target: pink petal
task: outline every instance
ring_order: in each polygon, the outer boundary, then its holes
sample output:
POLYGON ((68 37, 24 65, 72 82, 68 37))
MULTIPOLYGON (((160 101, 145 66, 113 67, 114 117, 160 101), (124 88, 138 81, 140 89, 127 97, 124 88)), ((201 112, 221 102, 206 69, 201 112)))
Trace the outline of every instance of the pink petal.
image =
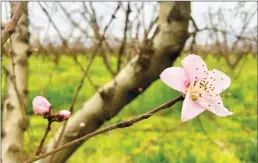
POLYGON ((187 56, 181 61, 183 67, 190 82, 193 82, 203 78, 206 76, 207 76, 208 70, 208 69, 205 62, 204 61, 200 56, 192 54, 191 54, 187 56))
POLYGON ((191 100, 190 95, 190 91, 188 91, 184 101, 183 104, 183 106, 181 116, 181 120, 184 122, 190 120, 194 118, 204 111, 205 111, 205 109, 197 103, 191 100))
POLYGON ((208 82, 212 84, 215 88, 214 89, 215 92, 219 94, 220 93, 229 87, 231 83, 231 79, 224 73, 218 70, 214 69, 211 71, 209 71, 208 76, 208 82))
POLYGON ((185 93, 186 87, 189 83, 189 81, 185 75, 184 69, 179 67, 172 67, 165 69, 160 75, 160 79, 166 84, 172 88, 178 91, 185 93))
POLYGON ((224 107, 223 102, 220 96, 218 94, 218 96, 210 98, 200 98, 198 101, 198 102, 201 106, 205 108, 211 112, 217 115, 218 116, 223 117, 228 116, 234 114, 234 113, 229 111, 224 107))
POLYGON ((51 105, 45 97, 41 96, 37 96, 33 99, 32 106, 33 104, 33 109, 36 115, 37 114, 42 115, 46 114, 50 112, 50 109, 51 105))

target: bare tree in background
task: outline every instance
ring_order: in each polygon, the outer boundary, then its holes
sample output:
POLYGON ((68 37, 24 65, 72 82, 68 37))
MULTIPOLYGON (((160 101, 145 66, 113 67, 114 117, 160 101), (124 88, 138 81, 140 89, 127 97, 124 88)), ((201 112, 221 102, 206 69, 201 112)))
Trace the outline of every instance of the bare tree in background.
MULTIPOLYGON (((227 9, 223 8, 223 4, 217 11, 209 10, 205 15, 207 23, 205 27, 200 28, 193 18, 191 18, 194 30, 192 32, 191 43, 188 50, 191 52, 199 54, 204 54, 204 58, 208 54, 206 53, 210 53, 219 59, 222 57, 225 59, 228 66, 233 73, 235 73, 237 65, 239 65, 250 52, 256 55, 257 51, 257 26, 252 26, 250 25, 255 16, 257 17, 257 6, 252 6, 245 2, 239 2, 231 9, 227 9), (206 32, 207 36, 205 45, 198 42, 197 37, 201 32, 206 32), (230 16, 230 20, 225 15, 227 12, 230 16), (237 19, 241 24, 235 25, 237 19)), ((237 74, 233 74, 236 76, 237 74)))
MULTIPOLYGON (((7 92, 7 96, 4 102, 3 117, 2 143, 2 150, 3 162, 8 163, 13 163, 20 162, 25 157, 23 153, 24 151, 24 133, 27 129, 28 125, 28 121, 26 117, 27 108, 28 92, 28 62, 29 36, 30 36, 28 28, 29 23, 27 6, 24 6, 23 8, 21 17, 13 33, 10 38, 8 45, 7 43, 8 66, 7 92)), ((17 2, 11 2, 11 8, 13 13, 17 2)))

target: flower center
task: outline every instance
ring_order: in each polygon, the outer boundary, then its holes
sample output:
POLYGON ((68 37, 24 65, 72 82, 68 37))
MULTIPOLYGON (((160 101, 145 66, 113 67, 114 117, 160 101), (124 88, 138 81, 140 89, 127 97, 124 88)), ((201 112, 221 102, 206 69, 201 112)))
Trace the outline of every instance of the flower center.
POLYGON ((215 93, 214 90, 215 88, 213 84, 214 83, 208 82, 210 81, 206 79, 208 78, 203 78, 203 79, 196 81, 193 82, 187 86, 186 90, 187 92, 189 88, 190 94, 190 98, 191 96, 192 101, 198 101, 199 97, 200 98, 212 97, 215 93))

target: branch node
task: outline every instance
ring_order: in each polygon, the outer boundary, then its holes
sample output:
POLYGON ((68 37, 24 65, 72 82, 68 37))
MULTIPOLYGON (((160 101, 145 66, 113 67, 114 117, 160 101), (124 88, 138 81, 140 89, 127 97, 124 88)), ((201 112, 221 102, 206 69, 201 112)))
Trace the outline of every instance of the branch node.
POLYGON ((131 121, 126 121, 122 122, 118 124, 118 128, 124 128, 132 126, 132 125, 131 121))

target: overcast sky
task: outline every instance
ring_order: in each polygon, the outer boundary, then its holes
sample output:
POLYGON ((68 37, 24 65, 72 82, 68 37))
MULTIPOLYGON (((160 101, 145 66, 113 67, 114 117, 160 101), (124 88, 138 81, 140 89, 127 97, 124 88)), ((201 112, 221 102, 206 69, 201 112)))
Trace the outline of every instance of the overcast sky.
MULTIPOLYGON (((51 24, 50 26, 48 19, 39 6, 37 2, 29 2, 29 17, 31 25, 30 30, 32 34, 32 37, 36 37, 35 29, 34 26, 41 28, 40 37, 41 40, 47 39, 53 41, 58 40, 58 36, 55 30, 51 24)), ((191 13, 200 28, 205 27, 208 23, 206 18, 208 10, 215 11, 222 7, 222 8, 227 9, 233 9, 237 2, 191 2, 191 13)), ((52 19, 56 22, 57 27, 65 38, 69 37, 72 28, 71 24, 62 11, 53 2, 48 2, 47 5, 44 4, 50 14, 52 19)), ((107 23, 117 4, 117 2, 94 2, 94 6, 96 10, 98 17, 102 19, 101 24, 102 22, 102 29, 107 23)), ((124 19, 124 11, 120 9, 117 14, 117 18, 112 24, 108 31, 108 35, 113 35, 119 37, 123 37, 124 19)), ((241 19, 233 18, 231 13, 227 12, 223 12, 224 16, 229 24, 233 24, 233 28, 237 33, 242 25, 241 19)), ((153 19, 153 5, 156 2, 148 2, 145 6, 144 19, 146 25, 153 19)), ((68 12, 77 10, 82 11, 82 2, 62 2, 62 5, 66 8, 68 12)), ((8 4, 4 1, 2 4, 2 21, 6 22, 8 15, 7 14, 10 9, 8 4)), ((80 24, 81 28, 88 28, 87 24, 79 14, 73 14, 73 19, 80 24)), ((250 8, 257 8, 257 2, 247 2, 246 10, 250 10, 250 8)), ((249 27, 257 27, 257 12, 251 21, 249 27)), ((137 15, 132 14, 137 12, 132 12, 129 18, 130 20, 134 19, 137 15)), ((205 34, 201 34, 198 39, 201 41, 205 39, 205 34)), ((81 34, 79 30, 73 33, 73 36, 80 36, 81 34)))

